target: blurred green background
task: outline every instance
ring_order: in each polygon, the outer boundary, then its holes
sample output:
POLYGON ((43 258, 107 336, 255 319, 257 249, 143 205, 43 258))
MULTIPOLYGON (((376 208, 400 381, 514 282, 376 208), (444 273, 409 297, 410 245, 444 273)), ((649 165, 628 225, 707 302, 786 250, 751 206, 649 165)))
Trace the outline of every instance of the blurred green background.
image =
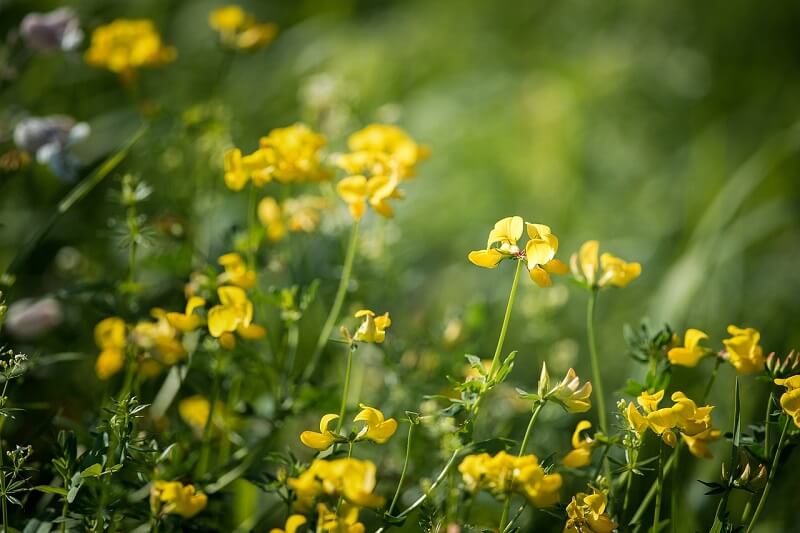
MULTIPOLYGON (((155 108, 150 129, 116 173, 66 214, 21 266, 11 300, 54 292, 64 303, 65 323, 26 350, 92 353, 91 325, 114 311, 113 283, 125 274, 126 257, 116 230, 122 211, 109 200, 122 172, 134 172, 155 188, 145 208, 151 223, 181 221, 188 234, 157 234, 145 256, 146 302, 176 309, 182 306, 182 284, 198 262, 185 237, 210 248, 212 258, 232 248, 246 198, 223 190, 220 155, 231 143, 249 151, 272 128, 303 120, 326 133, 332 150, 342 149, 347 134, 370 122, 396 122, 433 150, 389 223, 369 218, 348 306, 391 311, 394 322, 385 352, 365 355, 361 395, 397 414, 419 408, 421 395, 442 392, 446 375, 463 372, 463 352, 491 357, 513 273, 510 264, 488 272, 466 262, 467 251, 479 248, 496 219, 516 214, 551 226, 560 240, 560 257, 565 260, 586 239, 600 239, 602 249, 643 264, 643 276, 626 289, 603 292, 599 304, 599 342, 607 390, 616 390, 643 372, 627 355, 621 326, 649 317, 653 324, 701 328, 718 347, 729 323, 760 329, 765 350, 783 354, 798 345, 800 230, 800 69, 800 4, 789 2, 657 2, 323 1, 239 2, 261 20, 277 22, 281 32, 269 49, 234 57, 221 49, 206 20, 217 1, 73 1, 86 32, 119 16, 153 18, 166 42, 179 49, 176 63, 143 73, 137 96, 122 88, 114 76, 63 54, 26 57, 24 67, 2 83, 0 129, 5 148, 15 122, 24 115, 69 114, 92 125, 92 135, 78 150, 88 170, 125 142, 141 123, 136 107, 155 108)), ((581 376, 590 376, 584 333, 585 294, 563 279, 545 291, 523 281, 506 346, 520 351, 511 384, 532 389, 544 359, 555 376, 574 365, 581 376)), ((44 224, 71 186, 36 164, 0 175, 0 268, 8 264, 35 228, 44 224)), ((276 286, 322 277, 321 299, 329 302, 335 287, 345 215, 338 212, 323 223, 322 236, 305 236, 273 252, 292 266, 264 274, 276 286)), ((45 405, 41 411, 79 421, 96 391, 84 381, 93 361, 40 369, 28 382, 28 399, 45 405)), ((680 531, 697 531, 710 522, 716 502, 695 479, 715 480, 729 447, 719 442, 713 461, 693 461, 680 475, 687 508, 680 531)), ((527 414, 506 395, 496 394, 478 433, 522 435, 527 414)), ((532 446, 539 455, 566 448, 574 420, 548 408, 532 446)), ((53 9, 63 3, 0 0, 1 33, 10 34, 27 12, 53 9)), ((716 425, 728 429, 734 372, 724 366, 712 397, 716 425)), ((759 531, 789 531, 797 513, 773 497, 759 531)), ((699 395, 712 363, 675 371, 672 387, 699 395)), ((747 418, 762 413, 765 385, 747 377, 741 383, 747 418)), ((416 476, 433 475, 442 458, 420 452, 413 465, 416 476)), ((783 476, 774 494, 797 494, 800 481, 783 476)), ((306 342, 312 346, 322 306, 309 316, 306 342)), ((559 521, 537 513, 537 531, 560 528, 559 521)), ((298 449, 294 424, 280 443, 298 449)), ((333 358, 329 390, 336 391, 339 359, 333 358)), ((399 462, 403 438, 388 449, 399 462)), ((295 427, 305 427, 319 415, 313 411, 295 427)), ((18 436, 36 431, 19 423, 18 436)))

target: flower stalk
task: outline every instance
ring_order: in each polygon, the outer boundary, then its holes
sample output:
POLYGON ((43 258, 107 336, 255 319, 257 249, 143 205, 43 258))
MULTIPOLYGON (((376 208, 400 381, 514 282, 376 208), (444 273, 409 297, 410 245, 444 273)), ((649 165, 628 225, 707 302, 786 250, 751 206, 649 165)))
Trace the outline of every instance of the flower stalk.
POLYGON ((747 528, 746 533, 751 533, 757 522, 764 507, 778 469, 778 466, 785 442, 786 434, 791 418, 786 415, 784 422, 770 469, 767 481, 765 485, 757 506, 747 528))

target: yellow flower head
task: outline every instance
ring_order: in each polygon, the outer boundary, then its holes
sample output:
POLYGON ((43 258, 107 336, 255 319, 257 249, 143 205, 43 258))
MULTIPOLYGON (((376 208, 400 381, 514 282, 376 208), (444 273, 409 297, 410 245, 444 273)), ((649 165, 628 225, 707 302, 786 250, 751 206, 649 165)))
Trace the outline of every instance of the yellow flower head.
POLYGON ((684 346, 672 348, 668 353, 668 358, 671 364, 690 367, 695 367, 701 358, 709 352, 709 350, 699 345, 700 341, 708 338, 707 334, 697 329, 691 328, 686 331, 684 339, 684 346))
MULTIPOLYGON (((591 399, 592 387, 591 382, 587 381, 582 384, 574 369, 570 368, 562 381, 542 395, 546 398, 554 400, 571 413, 580 413, 588 411, 591 407, 591 399)), ((545 364, 543 365, 542 374, 544 377, 547 372, 545 364)), ((547 381, 549 384, 549 377, 547 377, 547 381)))
POLYGON ((320 181, 328 179, 329 175, 321 166, 321 154, 326 142, 324 137, 304 124, 298 123, 287 127, 273 129, 267 136, 260 139, 260 150, 264 155, 271 177, 282 183, 314 181, 320 181))
POLYGON ((497 222, 490 232, 486 249, 473 251, 468 254, 468 258, 473 264, 485 268, 494 268, 503 260, 509 258, 520 260, 526 260, 531 279, 543 288, 551 285, 550 273, 562 274, 567 271, 566 265, 554 257, 558 249, 558 240, 548 226, 540 224, 525 223, 521 216, 505 217, 497 222), (522 237, 523 228, 527 229, 529 239, 523 252, 518 245, 518 240, 522 237))
POLYGON ((338 419, 340 415, 334 414, 326 414, 321 418, 319 426, 319 432, 309 431, 303 431, 300 436, 301 443, 309 447, 321 451, 326 449, 333 445, 338 440, 339 436, 328 428, 329 424, 338 419))
POLYGON ((210 402, 204 397, 200 395, 196 395, 182 399, 178 406, 179 413, 183 421, 199 433, 203 431, 207 423, 210 412, 210 402))
POLYGON ((222 255, 217 262, 224 268, 224 272, 218 276, 218 283, 234 285, 246 290, 254 287, 256 282, 256 275, 254 271, 248 269, 244 260, 239 253, 230 253, 222 255))
POLYGON ((363 318, 363 322, 355 333, 354 340, 362 342, 381 343, 385 341, 385 330, 391 326, 391 320, 388 311, 380 316, 376 316, 374 312, 366 309, 362 309, 355 313, 355 318, 363 318))
POLYGON ((297 497, 296 506, 300 511, 308 511, 316 498, 323 495, 335 498, 341 496, 347 502, 355 506, 377 508, 383 505, 384 500, 379 496, 372 494, 376 484, 376 466, 370 461, 364 461, 352 458, 329 460, 315 459, 309 467, 298 476, 287 480, 288 486, 295 491, 297 497))
POLYGON ((265 47, 273 41, 277 33, 277 25, 270 23, 259 23, 255 21, 254 17, 246 12, 239 5, 229 5, 214 10, 209 15, 209 26, 220 34, 221 42, 227 47, 243 51, 250 51, 265 47))
POLYGON ((368 204, 379 215, 388 218, 394 217, 394 211, 388 200, 401 199, 405 196, 402 191, 398 189, 398 178, 386 176, 376 176, 368 178, 362 175, 357 175, 344 178, 337 183, 336 191, 346 204, 353 218, 358 221, 364 216, 368 204))
POLYGON ((564 457, 563 462, 564 465, 571 468, 580 468, 591 464, 591 455, 595 442, 591 437, 587 436, 581 438, 581 433, 588 429, 593 425, 587 420, 582 420, 577 425, 573 433, 572 440, 572 445, 573 449, 564 457))
POLYGON ((379 410, 360 403, 361 410, 354 419, 354 422, 365 421, 365 426, 358 434, 358 439, 365 439, 370 440, 378 444, 384 444, 396 432, 398 424, 394 417, 385 421, 383 413, 379 410))
POLYGON ((187 301, 184 313, 172 312, 166 313, 166 318, 173 327, 182 332, 190 332, 205 324, 205 320, 194 311, 204 308, 205 302, 203 298, 196 296, 191 296, 187 301))
POLYGON ((314 231, 319 224, 321 211, 328 207, 328 202, 325 198, 307 195, 303 195, 298 197, 286 199, 281 205, 274 198, 266 197, 261 200, 258 207, 258 216, 260 221, 265 228, 267 237, 271 241, 276 242, 282 240, 288 232, 302 232, 309 233, 314 231))
POLYGON ((359 131, 352 134, 348 140, 349 154, 340 155, 335 162, 349 174, 367 174, 371 176, 394 176, 403 179, 413 176, 417 164, 428 157, 429 153, 428 148, 417 144, 403 129, 394 125, 372 124, 359 131))
POLYGON ((134 343, 145 352, 145 355, 156 359, 151 361, 158 366, 161 364, 169 366, 174 365, 185 357, 186 351, 178 338, 178 331, 168 320, 167 313, 160 309, 156 308, 150 311, 155 320, 139 322, 132 330, 131 337, 134 343))
POLYGON ((563 481, 560 474, 546 474, 539 464, 538 458, 533 454, 517 457, 502 451, 493 456, 486 453, 469 455, 464 458, 459 466, 463 481, 468 490, 472 492, 483 489, 498 497, 504 498, 513 493, 521 494, 537 507, 545 507, 558 502, 558 493, 563 481))
POLYGON ((285 525, 283 529, 279 528, 272 528, 269 533, 296 533, 299 528, 303 525, 306 524, 307 520, 303 515, 295 514, 289 516, 286 521, 285 525))
POLYGON ((208 323, 209 333, 214 337, 219 338, 224 347, 231 348, 235 343, 232 335, 235 331, 240 337, 247 339, 260 339, 266 335, 266 330, 262 327, 252 323, 253 315, 253 305, 242 288, 234 286, 222 286, 217 290, 220 303, 209 310, 208 317, 208 323))
POLYGON ((762 348, 759 344, 760 338, 760 332, 752 328, 740 328, 733 325, 729 325, 727 331, 733 337, 723 340, 726 350, 723 355, 735 368, 739 374, 751 374, 763 370, 765 362, 762 348))
POLYGON ((607 498, 604 493, 592 488, 593 494, 578 493, 567 506, 567 520, 563 533, 611 533, 618 525, 605 513, 607 498))
POLYGON ((317 531, 324 533, 364 533, 365 529, 364 525, 358 521, 359 510, 357 506, 344 503, 338 512, 331 511, 324 503, 318 503, 317 508, 318 518, 317 531))
POLYGON ((586 241, 580 248, 579 252, 571 256, 570 265, 573 275, 577 280, 591 287, 602 288, 608 286, 623 288, 641 275, 641 265, 636 262, 629 263, 609 253, 604 253, 598 257, 599 251, 599 243, 595 240, 586 241))
POLYGON ((144 67, 156 67, 174 61, 176 54, 175 48, 163 44, 160 36, 152 21, 145 19, 117 19, 109 24, 101 26, 94 30, 91 37, 91 44, 85 55, 86 62, 93 66, 107 69, 128 79, 134 76, 137 70, 144 67))
POLYGON ((774 382, 777 385, 786 387, 786 392, 781 395, 780 404, 785 413, 792 418, 796 426, 800 429, 800 375, 796 375, 785 379, 775 379, 774 382))
POLYGON ((177 481, 171 481, 157 480, 151 485, 150 494, 150 500, 151 508, 155 514, 161 515, 172 514, 177 514, 186 518, 191 518, 200 512, 206 507, 207 501, 207 497, 203 492, 196 492, 194 485, 184 485, 177 481))
POLYGON ((94 332, 95 341, 97 346, 101 351, 96 361, 95 368, 96 374, 100 379, 105 380, 109 378, 121 370, 124 364, 125 358, 124 351, 127 343, 125 322, 121 318, 115 317, 111 317, 103 320, 96 325, 94 332))

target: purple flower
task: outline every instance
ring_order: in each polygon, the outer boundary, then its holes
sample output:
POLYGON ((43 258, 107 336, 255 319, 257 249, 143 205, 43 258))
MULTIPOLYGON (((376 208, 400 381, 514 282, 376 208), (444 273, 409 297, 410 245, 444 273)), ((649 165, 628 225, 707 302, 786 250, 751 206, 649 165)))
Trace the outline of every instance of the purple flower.
POLYGON ((30 13, 21 21, 20 32, 25 41, 32 49, 40 51, 72 51, 80 45, 83 39, 83 33, 80 27, 80 22, 75 12, 71 8, 65 7, 46 13, 30 13))
POLYGON ((69 149, 76 143, 86 138, 90 131, 89 125, 83 122, 76 123, 71 117, 63 115, 53 115, 45 117, 32 117, 21 120, 14 129, 13 137, 17 147, 35 155, 38 163, 49 165, 55 174, 65 180, 72 180, 79 162, 69 153, 69 149))

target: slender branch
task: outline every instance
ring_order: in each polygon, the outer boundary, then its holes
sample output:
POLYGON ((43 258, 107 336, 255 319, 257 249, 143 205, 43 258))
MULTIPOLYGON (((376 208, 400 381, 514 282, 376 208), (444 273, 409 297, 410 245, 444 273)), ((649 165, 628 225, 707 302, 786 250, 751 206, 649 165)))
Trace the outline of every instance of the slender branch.
MULTIPOLYGON (((594 397, 597 404, 597 408, 599 424, 600 429, 604 435, 609 436, 605 401, 605 397, 597 350, 595 331, 594 326, 596 301, 598 292, 598 288, 593 288, 590 293, 589 299, 587 304, 586 325, 592 371, 593 375, 593 385, 595 392, 594 397)), ((602 463, 604 474, 608 482, 609 494, 609 500, 613 499, 613 481, 611 469, 607 454, 603 458, 602 463)))
POLYGON ((406 474, 409 459, 414 426, 416 424, 412 421, 410 424, 407 436, 406 451, 403 465, 397 488, 387 513, 391 514, 399 498, 406 474))
POLYGON ((662 499, 664 474, 663 455, 664 442, 660 439, 657 483, 656 498, 652 528, 652 533, 657 533, 659 529, 660 515, 662 499))
POLYGON ((751 533, 764 507, 778 469, 778 466, 782 452, 788 427, 792 417, 786 416, 769 473, 767 481, 755 511, 746 531, 746 533, 751 533))
POLYGON ((534 425, 537 419, 539 414, 543 407, 546 401, 537 402, 534 408, 521 445, 518 457, 522 457, 525 453, 530 436, 534 425))
POLYGON ((500 363, 500 359, 510 320, 512 310, 517 290, 520 274, 522 264, 523 260, 517 260, 514 278, 508 300, 500 333, 493 358, 489 374, 490 379, 494 376, 498 369, 500 363))
POLYGON ((353 344, 348 346, 347 358, 345 376, 339 412, 339 416, 336 427, 336 434, 340 433, 346 412, 347 402, 349 394, 349 390, 351 375, 353 354, 357 348, 357 345, 353 344))

